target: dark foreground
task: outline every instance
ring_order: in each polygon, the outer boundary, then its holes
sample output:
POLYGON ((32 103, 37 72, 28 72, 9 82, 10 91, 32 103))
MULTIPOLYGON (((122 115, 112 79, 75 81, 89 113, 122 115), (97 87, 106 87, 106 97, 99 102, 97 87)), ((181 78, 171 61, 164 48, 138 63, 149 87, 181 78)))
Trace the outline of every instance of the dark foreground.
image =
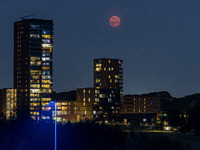
MULTIPOLYGON (((84 122, 74 124, 68 123, 64 125, 57 125, 57 140, 58 150, 97 150, 193 150, 200 149, 200 145, 198 145, 199 137, 191 135, 182 134, 166 133, 127 133, 121 132, 119 127, 117 126, 98 125, 93 122, 84 122)), ((38 123, 31 121, 0 121, 0 150, 54 150, 54 124, 42 122, 38 123)))

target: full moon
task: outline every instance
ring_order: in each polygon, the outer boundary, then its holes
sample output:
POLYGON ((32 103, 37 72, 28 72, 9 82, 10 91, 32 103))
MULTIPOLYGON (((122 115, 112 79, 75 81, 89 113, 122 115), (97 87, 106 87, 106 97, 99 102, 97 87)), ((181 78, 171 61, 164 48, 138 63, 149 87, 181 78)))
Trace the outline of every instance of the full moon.
POLYGON ((119 26, 121 21, 119 17, 117 16, 112 16, 109 20, 109 24, 113 27, 118 27, 119 26))

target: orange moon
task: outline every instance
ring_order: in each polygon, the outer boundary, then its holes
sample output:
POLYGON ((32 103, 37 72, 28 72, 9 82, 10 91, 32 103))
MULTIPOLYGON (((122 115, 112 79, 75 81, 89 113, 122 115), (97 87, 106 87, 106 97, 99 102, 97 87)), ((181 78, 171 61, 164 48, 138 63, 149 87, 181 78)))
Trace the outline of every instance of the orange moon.
POLYGON ((109 20, 109 24, 113 27, 118 27, 119 26, 121 21, 119 17, 117 16, 112 16, 109 20))

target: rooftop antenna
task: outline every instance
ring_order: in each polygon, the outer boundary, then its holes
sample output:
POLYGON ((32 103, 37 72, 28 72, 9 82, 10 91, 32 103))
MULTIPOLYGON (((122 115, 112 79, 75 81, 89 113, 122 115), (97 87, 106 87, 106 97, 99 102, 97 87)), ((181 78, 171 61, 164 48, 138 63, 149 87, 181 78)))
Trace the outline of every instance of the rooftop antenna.
POLYGON ((29 17, 33 16, 35 15, 27 15, 20 18, 23 20, 29 17))

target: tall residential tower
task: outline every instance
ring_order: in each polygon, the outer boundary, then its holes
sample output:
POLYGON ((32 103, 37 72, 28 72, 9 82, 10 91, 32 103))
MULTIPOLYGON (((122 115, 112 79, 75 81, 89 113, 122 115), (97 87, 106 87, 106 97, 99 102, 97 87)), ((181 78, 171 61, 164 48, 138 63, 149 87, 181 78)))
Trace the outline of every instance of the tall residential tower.
POLYGON ((94 105, 96 117, 100 119, 100 120, 111 121, 117 117, 120 109, 120 102, 123 96, 123 61, 119 59, 113 59, 103 58, 101 59, 94 59, 94 79, 95 97, 95 101, 94 105))
POLYGON ((40 118, 47 119, 51 116, 45 116, 43 112, 51 108, 45 107, 52 99, 52 59, 53 37, 53 24, 52 20, 28 19, 24 19, 14 23, 14 88, 17 89, 17 103, 18 115, 30 115, 34 119, 39 120, 40 118))

